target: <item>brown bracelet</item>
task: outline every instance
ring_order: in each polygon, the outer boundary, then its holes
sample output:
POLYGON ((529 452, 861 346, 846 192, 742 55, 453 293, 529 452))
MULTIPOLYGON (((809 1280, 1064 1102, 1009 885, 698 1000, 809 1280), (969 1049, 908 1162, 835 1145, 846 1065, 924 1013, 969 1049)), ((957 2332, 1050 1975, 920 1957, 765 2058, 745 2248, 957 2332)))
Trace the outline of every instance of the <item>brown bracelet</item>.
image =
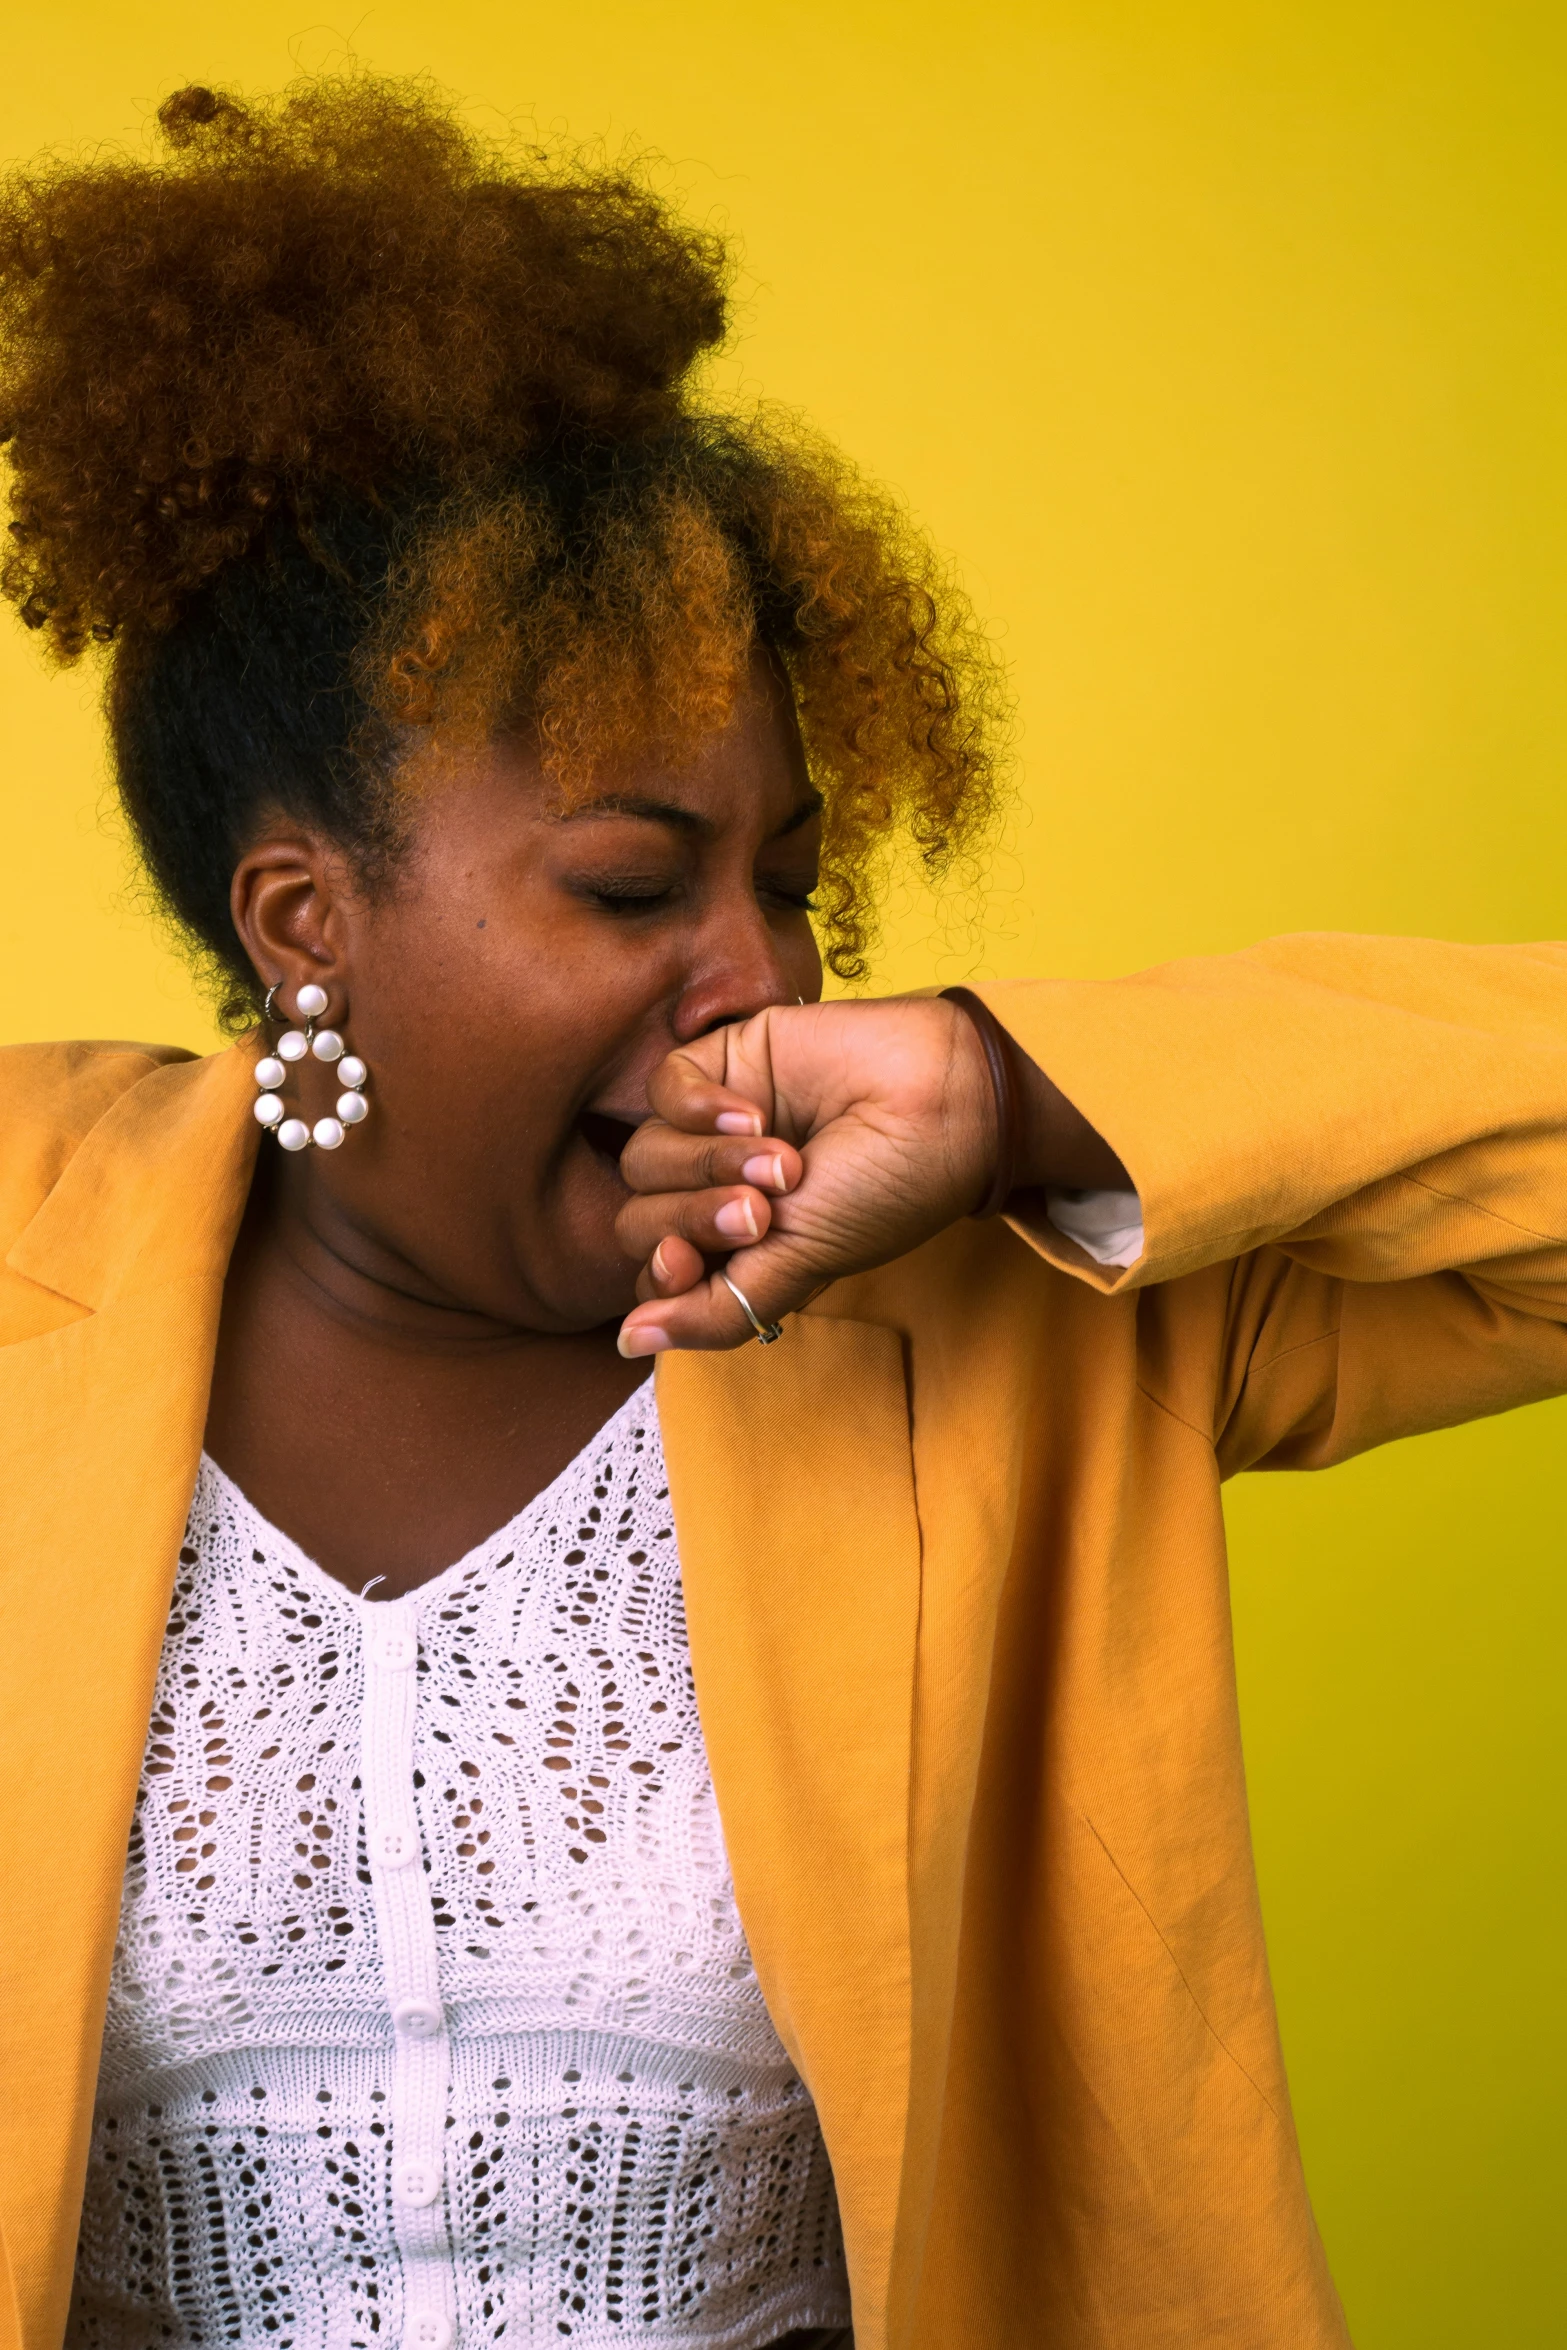
POLYGON ((993 1217, 1002 1210, 1015 1187, 1021 1130, 1021 1110, 1014 1049, 1007 1030, 978 995, 966 987, 956 986, 941 990, 942 999, 955 1003, 970 1018, 983 1049, 994 1097, 997 1121, 997 1149, 994 1175, 983 1200, 971 1212, 978 1220, 993 1217))

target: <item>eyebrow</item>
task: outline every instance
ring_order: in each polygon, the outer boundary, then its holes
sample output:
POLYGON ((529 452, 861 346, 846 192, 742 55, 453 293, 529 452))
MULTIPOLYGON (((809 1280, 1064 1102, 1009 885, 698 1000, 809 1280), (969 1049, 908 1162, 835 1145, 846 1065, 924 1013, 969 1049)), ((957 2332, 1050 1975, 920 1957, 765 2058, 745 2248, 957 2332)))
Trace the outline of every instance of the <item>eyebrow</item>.
MULTIPOLYGON (((711 819, 686 807, 640 795, 617 793, 591 800, 569 811, 573 818, 603 816, 629 816, 665 826, 683 837, 707 840, 715 836, 717 828, 711 819)), ((823 806, 822 794, 813 791, 795 808, 770 838, 781 839, 796 833, 820 813, 823 806)))

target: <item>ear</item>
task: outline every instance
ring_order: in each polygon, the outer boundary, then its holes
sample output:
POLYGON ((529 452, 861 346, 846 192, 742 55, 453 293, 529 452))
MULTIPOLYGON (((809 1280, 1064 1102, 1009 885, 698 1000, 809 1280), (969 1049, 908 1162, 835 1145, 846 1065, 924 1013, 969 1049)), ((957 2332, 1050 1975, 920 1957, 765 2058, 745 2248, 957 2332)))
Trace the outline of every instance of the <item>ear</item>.
POLYGON ((279 830, 250 847, 236 867, 231 887, 231 913, 234 926, 264 987, 280 986, 284 1008, 291 1012, 298 989, 311 981, 327 988, 332 999, 332 1018, 342 1018, 349 985, 347 906, 351 898, 350 877, 343 855, 315 833, 279 830))

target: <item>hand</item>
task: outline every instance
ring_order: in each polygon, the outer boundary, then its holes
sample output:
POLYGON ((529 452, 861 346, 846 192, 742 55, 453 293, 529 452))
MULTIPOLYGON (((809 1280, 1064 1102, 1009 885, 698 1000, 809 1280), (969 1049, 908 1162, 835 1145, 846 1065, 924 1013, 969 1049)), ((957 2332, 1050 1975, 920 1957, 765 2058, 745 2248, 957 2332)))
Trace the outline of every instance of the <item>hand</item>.
POLYGON ((622 1210, 617 1227, 622 1246, 643 1264, 638 1304, 622 1326, 621 1353, 642 1356, 670 1348, 734 1348, 754 1335, 737 1300, 704 1260, 722 1255, 764 1322, 799 1308, 830 1281, 904 1254, 980 1204, 989 1186, 998 1140, 995 1104, 982 1049, 968 1016, 941 998, 773 1007, 668 1055, 649 1087, 654 1116, 636 1132, 621 1158, 622 1175, 638 1195, 622 1210))

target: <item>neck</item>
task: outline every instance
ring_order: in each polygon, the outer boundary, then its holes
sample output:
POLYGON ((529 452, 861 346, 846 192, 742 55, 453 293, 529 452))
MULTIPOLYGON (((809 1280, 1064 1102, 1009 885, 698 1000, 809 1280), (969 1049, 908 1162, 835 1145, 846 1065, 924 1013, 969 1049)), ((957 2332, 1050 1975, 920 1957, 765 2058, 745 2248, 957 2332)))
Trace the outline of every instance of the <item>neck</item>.
POLYGON ((622 1362, 615 1349, 615 1324, 558 1336, 455 1296, 405 1249, 331 1196, 313 1169, 307 1179, 264 1161, 226 1286, 208 1409, 206 1448, 265 1516, 356 1592, 373 1576, 385 1577, 385 1596, 412 1588, 508 1520, 575 1455, 645 1375, 645 1364, 622 1362))
POLYGON ((269 1257, 309 1308, 375 1342, 437 1352, 486 1350, 541 1344, 552 1334, 494 1315, 452 1294, 384 1234, 325 1189, 308 1166, 272 1160, 259 1168, 239 1245, 252 1259, 269 1257))

